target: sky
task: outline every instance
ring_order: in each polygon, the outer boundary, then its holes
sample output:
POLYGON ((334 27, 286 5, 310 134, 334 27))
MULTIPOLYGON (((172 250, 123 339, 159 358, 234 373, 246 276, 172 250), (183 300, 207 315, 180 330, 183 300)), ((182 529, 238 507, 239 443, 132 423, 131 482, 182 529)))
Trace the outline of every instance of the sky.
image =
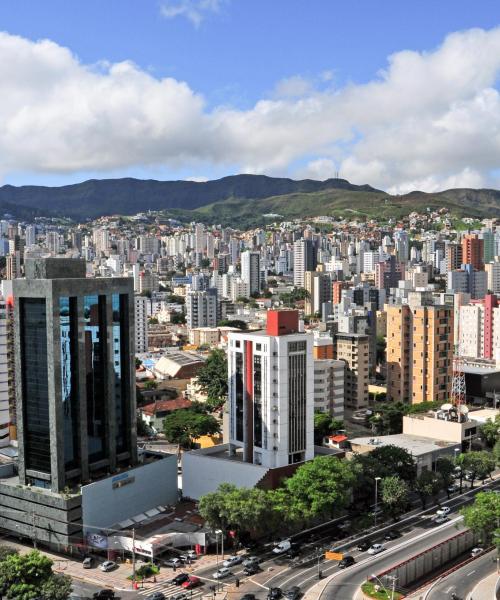
POLYGON ((496 0, 349 0, 71 0, 0 0, 0 183, 62 185, 91 178, 122 177, 205 180, 243 172, 300 178, 324 179, 337 176, 397 193, 418 189, 431 192, 452 187, 500 187, 500 3, 496 0))

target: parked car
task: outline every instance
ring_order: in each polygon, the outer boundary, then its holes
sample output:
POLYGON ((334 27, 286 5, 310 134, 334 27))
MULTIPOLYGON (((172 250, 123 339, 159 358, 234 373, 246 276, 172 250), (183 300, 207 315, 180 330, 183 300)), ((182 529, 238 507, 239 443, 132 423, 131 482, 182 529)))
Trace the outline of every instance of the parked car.
POLYGON ((436 513, 439 516, 447 515, 451 512, 451 508, 447 506, 443 506, 437 510, 436 513))
POLYGON ((267 600, 277 600, 281 598, 282 594, 282 590, 278 587, 271 587, 269 591, 267 596, 267 600))
POLYGON ((447 520, 448 522, 448 517, 445 515, 440 515, 435 518, 434 523, 438 525, 445 523, 447 520))
POLYGON ((180 573, 171 580, 171 583, 175 585, 182 585, 189 577, 190 576, 186 573, 180 573))
POLYGON ((248 594, 244 594, 240 599, 241 600, 256 600, 255 595, 251 593, 246 593, 248 594))
POLYGON ((339 562, 338 567, 342 569, 350 566, 354 564, 355 560, 353 556, 349 555, 344 555, 342 559, 339 562))
POLYGON ((301 589, 297 586, 293 586, 284 592, 284 597, 288 600, 297 600, 301 595, 301 589))
POLYGON ((474 558, 478 556, 484 552, 484 549, 480 547, 476 547, 472 549, 471 553, 471 557, 474 558))
POLYGON ((161 592, 153 592, 153 593, 147 596, 146 599, 147 600, 167 600, 165 595, 161 592))
POLYGON ((235 565, 239 564, 243 562, 243 557, 236 555, 230 555, 222 563, 224 567, 231 567, 235 565))
POLYGON ((373 555, 377 554, 385 550, 385 548, 382 544, 376 543, 375 542, 368 550, 368 554, 373 555))
POLYGON ((372 543, 371 542, 370 540, 364 540, 360 542, 359 542, 357 546, 357 550, 360 551, 366 551, 370 548, 372 543))
POLYGON ((389 531, 385 534, 384 539, 388 541, 394 540, 400 537, 401 537, 401 533, 397 530, 395 529, 389 531))
POLYGON ((197 577, 193 575, 189 575, 188 579, 183 583, 182 582, 182 587, 186 589, 192 589, 202 585, 202 584, 201 580, 197 577))
POLYGON ((253 575, 257 573, 261 570, 258 564, 258 563, 253 562, 255 563, 251 563, 245 567, 244 566, 243 572, 247 575, 253 575))
POLYGON ((89 569, 93 567, 94 561, 93 557, 89 556, 84 558, 82 565, 84 569, 89 569))
POLYGON ((170 597, 170 600, 188 600, 188 594, 184 593, 179 593, 181 594, 177 594, 170 597))
POLYGON ((173 557, 175 558, 170 558, 163 561, 162 562, 163 565, 169 567, 176 568, 180 568, 183 564, 183 560, 179 557, 173 557))
POLYGON ((115 594, 114 590, 108 589, 103 589, 93 594, 93 599, 96 600, 114 600, 115 598, 115 594))
POLYGON ((213 579, 222 579, 232 574, 232 573, 229 568, 225 567, 221 567, 223 568, 219 568, 213 575, 213 579))
POLYGON ((108 560, 104 562, 100 565, 100 569, 104 572, 108 572, 113 570, 117 568, 117 564, 113 561, 108 560))
POLYGON ((276 554, 281 554, 288 551, 292 546, 290 540, 283 540, 273 548, 273 553, 276 554))
POLYGON ((300 548, 296 547, 295 548, 293 544, 292 547, 287 551, 286 555, 287 557, 292 559, 300 555, 300 548))

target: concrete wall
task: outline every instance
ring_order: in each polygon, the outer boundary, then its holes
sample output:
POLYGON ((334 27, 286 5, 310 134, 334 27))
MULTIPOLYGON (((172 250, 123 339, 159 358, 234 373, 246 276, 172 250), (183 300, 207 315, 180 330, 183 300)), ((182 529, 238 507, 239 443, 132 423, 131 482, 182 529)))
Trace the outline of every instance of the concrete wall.
MULTIPOLYGON (((240 461, 216 457, 209 454, 214 448, 199 451, 185 452, 182 457, 182 488, 183 496, 197 500, 202 496, 217 489, 221 483, 231 483, 239 487, 254 487, 264 476, 268 470, 264 467, 240 461)), ((215 447, 220 450, 221 446, 215 447)))
POLYGON ((420 416, 407 416, 403 417, 403 433, 422 436, 449 442, 461 443, 467 436, 465 432, 469 429, 477 427, 477 423, 471 421, 462 423, 433 418, 422 415, 420 416))
POLYGON ((165 458, 128 470, 122 473, 88 485, 82 486, 82 508, 84 528, 84 533, 96 531, 92 528, 104 529, 127 519, 138 515, 159 505, 175 504, 178 498, 177 483, 177 456, 167 454, 165 458))

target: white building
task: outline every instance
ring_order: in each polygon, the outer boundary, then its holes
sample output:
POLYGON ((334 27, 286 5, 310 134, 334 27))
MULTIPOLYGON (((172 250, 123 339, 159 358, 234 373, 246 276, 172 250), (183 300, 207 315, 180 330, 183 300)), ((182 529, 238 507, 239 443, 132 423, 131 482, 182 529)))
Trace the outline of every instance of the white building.
POLYGON ((314 359, 314 408, 315 412, 319 412, 326 413, 340 420, 344 419, 344 372, 345 364, 342 360, 328 359, 314 359))
POLYGON ((249 295, 260 293, 261 286, 260 253, 258 252, 246 251, 241 254, 241 279, 248 285, 249 295))
POLYGON ((294 243, 294 285, 297 287, 304 288, 304 282, 305 272, 315 270, 314 257, 314 248, 311 240, 300 239, 294 243))
POLYGON ((135 296, 135 353, 144 353, 148 351, 148 298, 145 296, 135 296))
POLYGON ((9 445, 9 427, 10 423, 9 404, 9 384, 8 361, 8 324, 7 303, 3 296, 0 296, 0 448, 9 445))
POLYGON ((186 311, 187 325, 189 329, 200 327, 216 327, 217 323, 217 294, 212 291, 193 291, 188 293, 186 297, 186 311))
POLYGON ((313 423, 314 405, 314 391, 313 340, 312 335, 299 333, 298 311, 269 311, 266 331, 234 333, 229 334, 228 360, 229 386, 228 396, 230 425, 229 442, 230 452, 242 451, 243 461, 268 468, 279 468, 312 459, 314 455, 313 423))
POLYGON ((485 265, 485 270, 487 274, 487 286, 490 293, 496 294, 500 294, 500 261, 499 257, 495 257, 495 262, 487 263, 485 265))
POLYGON ((477 358, 481 357, 483 354, 484 339, 483 338, 483 306, 479 304, 461 306, 459 314, 460 323, 459 330, 459 352, 461 356, 477 358))

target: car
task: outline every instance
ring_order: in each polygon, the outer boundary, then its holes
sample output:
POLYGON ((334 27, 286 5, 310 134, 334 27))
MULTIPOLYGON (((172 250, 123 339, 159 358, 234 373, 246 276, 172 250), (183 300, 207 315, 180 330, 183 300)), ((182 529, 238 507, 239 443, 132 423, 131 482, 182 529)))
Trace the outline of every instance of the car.
POLYGON ((451 512, 451 508, 447 506, 443 506, 436 511, 436 515, 440 516, 447 515, 451 512))
POLYGON ((370 540, 362 540, 364 541, 359 542, 357 546, 357 550, 360 551, 366 551, 371 547, 372 543, 370 540))
POLYGON ((474 558, 478 556, 484 552, 484 549, 480 547, 476 547, 472 549, 471 553, 471 557, 474 558))
POLYGON ((252 564, 261 562, 260 561, 260 559, 256 556, 251 555, 244 558, 244 559, 241 566, 246 567, 252 564))
POLYGON ((286 554, 287 558, 291 558, 292 559, 300 555, 300 548, 294 547, 292 544, 292 547, 288 550, 286 554))
POLYGON ((354 564, 355 560, 353 556, 349 555, 344 555, 342 559, 339 561, 338 566, 340 569, 346 568, 354 564))
POLYGON ((367 550, 368 554, 373 555, 377 554, 385 550, 385 548, 382 544, 376 543, 375 543, 367 550))
POLYGON ((282 595, 282 590, 278 587, 274 587, 270 588, 267 596, 267 600, 278 600, 282 595))
POLYGON ((108 589, 103 589, 93 594, 93 599, 96 600, 114 600, 115 598, 115 594, 114 590, 108 589))
POLYGON ((189 576, 187 573, 180 573, 169 582, 175 585, 181 585, 186 581, 188 580, 189 576))
POLYGON ((389 541, 394 540, 400 537, 401 537, 401 533, 397 530, 390 530, 385 534, 384 539, 385 540, 389 541))
POLYGON ((178 557, 173 557, 175 558, 170 558, 163 561, 162 562, 163 565, 168 567, 177 568, 182 567, 183 563, 182 559, 178 557))
POLYGON ((100 565, 100 569, 104 572, 108 572, 113 570, 117 568, 117 564, 113 561, 108 560, 104 562, 100 565))
POLYGON ((281 554, 288 551, 292 546, 292 545, 290 540, 283 540, 273 548, 273 553, 276 554, 281 554))
POLYGON ((231 567, 235 565, 239 564, 243 562, 243 557, 236 555, 230 555, 222 563, 224 567, 231 567))
POLYGON ((445 515, 440 515, 435 518, 434 523, 438 525, 442 524, 448 521, 448 517, 445 515))
POLYGON ((459 486, 455 484, 453 484, 447 487, 447 492, 451 494, 456 492, 459 490, 459 486))
POLYGON ((221 567, 213 574, 213 578, 216 579, 222 579, 232 574, 232 573, 229 568, 225 567, 221 567))
POLYGON ((185 593, 179 593, 181 594, 176 594, 170 597, 170 600, 186 600, 188 599, 188 595, 185 593))
POLYGON ((261 570, 258 564, 254 562, 255 563, 251 563, 245 567, 244 568, 243 570, 244 574, 249 575, 253 575, 257 573, 261 570))
POLYGON ((197 577, 193 575, 190 575, 187 580, 183 583, 182 582, 182 587, 186 589, 192 589, 201 585, 203 585, 202 584, 201 580, 197 577))
POLYGON ((297 600, 301 595, 301 589, 297 586, 293 586, 284 592, 284 597, 288 600, 297 600))
POLYGON ((146 599, 147 600, 167 600, 165 595, 161 592, 153 592, 153 593, 147 596, 146 599))
POLYGON ((94 560, 93 557, 88 556, 86 557, 85 557, 82 563, 83 568, 85 569, 89 569, 93 567, 94 560))
POLYGON ((246 593, 248 594, 244 594, 240 599, 241 600, 256 600, 256 599, 255 595, 251 593, 246 593))

